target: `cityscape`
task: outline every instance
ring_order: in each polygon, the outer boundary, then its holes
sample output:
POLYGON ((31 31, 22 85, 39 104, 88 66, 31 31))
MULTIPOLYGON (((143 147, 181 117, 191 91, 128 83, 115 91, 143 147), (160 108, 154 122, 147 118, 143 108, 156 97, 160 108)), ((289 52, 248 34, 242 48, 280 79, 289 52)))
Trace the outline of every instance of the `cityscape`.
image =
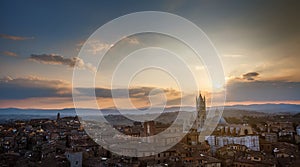
MULTIPOLYGON (((210 136, 206 136, 203 140, 199 139, 202 124, 198 124, 198 127, 194 126, 180 142, 166 151, 153 155, 151 155, 155 146, 147 145, 153 141, 148 141, 138 144, 147 146, 143 153, 145 157, 131 157, 121 156, 107 150, 90 138, 84 130, 77 116, 72 116, 62 117, 57 113, 56 119, 41 118, 26 120, 18 120, 2 123, 0 127, 1 133, 1 160, 0 162, 2 166, 120 166, 210 166, 215 167, 230 166, 297 166, 300 162, 299 156, 300 130, 300 117, 299 113, 294 115, 290 114, 264 114, 257 116, 245 113, 242 117, 226 117, 219 120, 218 125, 210 136)), ((143 122, 129 122, 123 117, 119 115, 108 115, 107 117, 116 129, 129 136, 142 136, 153 135, 161 132, 170 126, 170 121, 165 120, 174 118, 174 112, 164 114, 155 121, 143 122)), ((205 116, 195 120, 202 123, 205 118, 207 110, 201 106, 206 104, 204 100, 200 94, 199 99, 200 102, 197 108, 199 115, 205 116)), ((137 148, 133 145, 127 145, 122 148, 122 152, 136 152, 137 148)), ((178 136, 171 135, 161 139, 166 146, 170 140, 178 136)), ((118 137, 108 131, 100 135, 113 139, 118 137)), ((175 131, 183 131, 184 127, 177 126, 171 129, 171 134, 175 131)), ((119 144, 125 141, 119 140, 119 144)), ((93 124, 92 120, 89 124, 93 124)))
POLYGON ((298 167, 300 163, 300 79, 299 71, 300 51, 300 3, 296 1, 218 1, 170 0, 142 2, 132 1, 26 1, 5 1, 0 1, 0 166, 7 167, 139 167, 298 167))

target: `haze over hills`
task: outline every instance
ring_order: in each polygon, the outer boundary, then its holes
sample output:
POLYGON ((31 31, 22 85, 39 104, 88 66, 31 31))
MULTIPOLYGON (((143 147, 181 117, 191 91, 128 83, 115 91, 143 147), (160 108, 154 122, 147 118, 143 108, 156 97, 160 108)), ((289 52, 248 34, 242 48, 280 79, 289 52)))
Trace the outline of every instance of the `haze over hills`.
MULTIPOLYGON (((300 113, 300 105, 290 104, 254 104, 250 105, 242 105, 224 106, 223 117, 241 117, 245 115, 259 116, 263 116, 267 114, 284 114, 282 113, 291 114, 295 114, 300 113)), ((0 111, 0 122, 3 122, 13 120, 24 120, 40 118, 44 118, 55 119, 58 112, 60 113, 61 117, 72 116, 76 115, 75 108, 57 109, 29 109, 7 108, 2 108, 0 111)), ((120 113, 115 109, 105 109, 101 111, 105 115, 119 115, 120 113)), ((180 107, 171 107, 164 110, 165 113, 178 111, 180 107)), ((85 109, 87 115, 92 115, 100 111, 93 109, 85 109)), ((185 111, 193 111, 196 109, 193 107, 183 107, 182 110, 185 111)), ((139 114, 135 111, 129 110, 125 110, 127 114, 139 114)), ((141 109, 141 113, 144 109, 141 109)), ((159 109, 156 111, 159 112, 159 109)))
POLYGON ((226 106, 225 109, 236 109, 241 110, 256 111, 271 114, 286 113, 295 114, 300 112, 300 105, 294 104, 252 104, 250 105, 240 105, 226 106))

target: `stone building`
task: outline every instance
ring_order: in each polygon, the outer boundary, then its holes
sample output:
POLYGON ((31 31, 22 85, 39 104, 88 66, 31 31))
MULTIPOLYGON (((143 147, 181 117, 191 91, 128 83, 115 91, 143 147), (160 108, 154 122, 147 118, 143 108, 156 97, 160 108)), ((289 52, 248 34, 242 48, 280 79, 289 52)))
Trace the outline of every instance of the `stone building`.
POLYGON ((220 126, 216 129, 220 132, 210 136, 206 136, 206 139, 211 147, 212 153, 214 154, 216 150, 217 149, 224 146, 231 144, 235 144, 244 145, 248 148, 254 151, 258 151, 260 150, 259 143, 259 136, 254 134, 252 129, 251 126, 245 124, 243 125, 237 125, 233 124, 233 125, 220 126))
POLYGON ((197 129, 198 132, 202 131, 202 130, 204 127, 205 122, 207 113, 206 112, 206 100, 205 95, 203 98, 201 94, 200 93, 199 97, 196 97, 196 107, 197 115, 194 126, 194 129, 197 129))

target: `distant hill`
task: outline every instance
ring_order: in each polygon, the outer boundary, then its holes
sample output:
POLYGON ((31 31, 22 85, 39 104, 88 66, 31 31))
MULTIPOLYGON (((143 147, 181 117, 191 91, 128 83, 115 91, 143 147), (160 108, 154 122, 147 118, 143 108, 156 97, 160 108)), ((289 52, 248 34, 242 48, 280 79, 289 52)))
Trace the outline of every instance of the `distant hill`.
MULTIPOLYGON (((55 119, 57 115, 59 112, 61 117, 71 116, 75 116, 76 112, 74 108, 58 109, 29 109, 9 108, 0 108, 0 123, 2 122, 6 122, 16 120, 24 120, 37 119, 44 118, 55 119)), ((81 109, 84 110, 84 115, 92 119, 95 115, 99 113, 99 110, 95 109, 81 109)), ((106 116, 113 115, 120 115, 119 111, 115 109, 104 109, 100 111, 106 116)), ((143 115, 143 113, 146 113, 145 109, 140 109, 140 111, 135 111, 129 109, 122 111, 122 113, 123 114, 143 115)), ((176 111, 180 110, 179 109, 179 107, 173 107, 169 108, 165 108, 164 113, 168 113, 176 111)), ((188 111, 192 111, 195 109, 192 107, 185 107, 181 110, 188 111)), ((159 108, 156 108, 152 110, 155 113, 159 113, 161 112, 159 108)), ((108 117, 113 119, 113 117, 108 117)))
MULTIPOLYGON (((241 117, 246 115, 251 116, 264 116, 267 114, 299 114, 296 116, 300 116, 300 105, 288 104, 255 104, 251 105, 242 105, 224 106, 223 117, 241 117)), ((58 112, 60 113, 61 117, 70 116, 76 116, 75 108, 57 109, 28 109, 8 108, 4 108, 0 110, 0 122, 4 122, 12 120, 25 120, 37 118, 44 118, 55 119, 58 112)), ((106 115, 116 115, 121 114, 115 109, 105 109, 101 112, 106 115)), ((84 109, 87 115, 93 116, 99 110, 91 109, 84 109)), ((164 110, 165 113, 179 111, 180 107, 171 107, 164 110)), ((195 111, 195 107, 182 107, 181 110, 184 111, 195 111)), ((130 110, 126 110, 126 114, 140 114, 135 111, 130 110)), ((140 109, 142 113, 146 109, 140 109)), ((157 113, 159 110, 157 108, 157 113)), ((153 111, 156 112, 156 110, 153 111)))
POLYGON ((231 109, 240 110, 244 110, 261 112, 270 114, 287 113, 293 114, 300 113, 300 105, 292 104, 252 104, 250 105, 240 105, 226 106, 225 109, 227 110, 231 109))
POLYGON ((293 116, 293 117, 300 118, 300 113, 298 113, 293 116))
POLYGON ((252 110, 239 109, 233 108, 226 108, 225 106, 222 116, 225 117, 235 117, 240 118, 244 116, 258 116, 258 117, 262 116, 266 116, 267 114, 268 113, 260 112, 252 110))

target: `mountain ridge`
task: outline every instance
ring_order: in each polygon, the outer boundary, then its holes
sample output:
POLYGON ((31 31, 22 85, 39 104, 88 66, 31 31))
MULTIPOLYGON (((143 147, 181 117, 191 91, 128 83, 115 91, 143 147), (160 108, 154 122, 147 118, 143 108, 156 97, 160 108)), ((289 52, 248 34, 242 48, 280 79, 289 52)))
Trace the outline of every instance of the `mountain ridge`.
MULTIPOLYGON (((224 106, 224 110, 230 109, 239 110, 255 111, 259 112, 268 113, 299 113, 300 111, 300 105, 298 104, 278 103, 280 104, 265 103, 267 104, 256 104, 240 105, 236 105, 224 106)), ((74 110, 75 112, 75 108, 52 109, 47 109, 25 108, 27 109, 17 108, 12 107, 10 108, 0 108, 0 112, 3 111, 13 111, 11 110, 20 111, 51 111, 55 112, 59 111, 63 112, 64 111, 70 111, 74 110)), ((169 107, 164 109, 164 110, 169 111, 178 111, 179 107, 175 106, 177 107, 169 107)), ((196 107, 186 106, 181 108, 188 111, 193 111, 196 107)), ((100 110, 104 111, 117 111, 117 109, 110 108, 106 108, 100 110)), ((79 109, 90 111, 94 111, 99 109, 85 108, 81 108, 79 109)), ((148 109, 146 108, 141 108, 138 110, 142 111, 148 109)), ((132 109, 124 109, 124 111, 129 111, 132 109)), ((216 108, 214 107, 207 107, 210 108, 216 108)), ((219 107, 221 106, 216 106, 219 107)), ((161 108, 156 108, 159 109, 161 108)))

